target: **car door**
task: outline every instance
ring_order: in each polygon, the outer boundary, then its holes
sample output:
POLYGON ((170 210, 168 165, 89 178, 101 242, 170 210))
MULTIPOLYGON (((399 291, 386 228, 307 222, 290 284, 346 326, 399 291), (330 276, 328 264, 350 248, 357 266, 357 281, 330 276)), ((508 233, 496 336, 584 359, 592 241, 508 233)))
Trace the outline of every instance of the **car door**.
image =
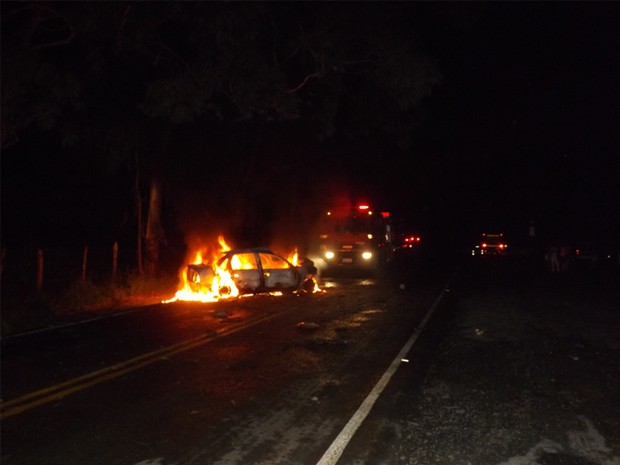
POLYGON ((261 286, 261 273, 259 269, 257 258, 255 252, 244 252, 242 253, 236 253, 230 257, 230 268, 233 280, 241 293, 249 293, 257 291, 261 286))
POLYGON ((265 289, 271 291, 296 290, 299 283, 299 276, 295 268, 283 258, 277 255, 269 253, 259 253, 259 257, 262 269, 262 272, 265 289))

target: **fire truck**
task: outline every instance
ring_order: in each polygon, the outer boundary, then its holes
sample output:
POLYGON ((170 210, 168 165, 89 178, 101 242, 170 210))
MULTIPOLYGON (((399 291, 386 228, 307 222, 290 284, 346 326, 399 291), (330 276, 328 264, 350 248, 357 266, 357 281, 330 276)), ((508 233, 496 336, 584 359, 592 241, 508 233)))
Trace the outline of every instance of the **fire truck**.
POLYGON ((368 202, 360 202, 352 206, 326 211, 319 222, 318 246, 315 255, 318 266, 324 270, 339 268, 350 268, 376 270, 392 259, 394 252, 393 234, 390 216, 388 211, 375 211, 368 202))

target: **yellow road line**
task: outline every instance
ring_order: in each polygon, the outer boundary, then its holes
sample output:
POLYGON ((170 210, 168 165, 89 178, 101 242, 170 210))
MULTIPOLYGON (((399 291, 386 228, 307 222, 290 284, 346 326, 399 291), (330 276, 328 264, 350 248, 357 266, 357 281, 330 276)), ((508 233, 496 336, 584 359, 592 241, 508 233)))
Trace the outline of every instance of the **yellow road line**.
POLYGON ((147 353, 139 356, 69 380, 46 388, 35 391, 11 400, 0 403, 0 419, 4 419, 62 398, 71 394, 139 369, 173 355, 199 347, 212 341, 219 336, 232 334, 247 328, 271 319, 280 314, 278 312, 249 322, 204 335, 147 353))

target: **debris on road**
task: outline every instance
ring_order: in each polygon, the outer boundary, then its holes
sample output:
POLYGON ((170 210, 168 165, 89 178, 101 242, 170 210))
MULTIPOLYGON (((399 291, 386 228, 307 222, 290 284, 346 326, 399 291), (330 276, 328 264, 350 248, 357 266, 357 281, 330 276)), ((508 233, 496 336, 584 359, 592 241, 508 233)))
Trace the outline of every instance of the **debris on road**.
POLYGON ((319 329, 320 325, 316 323, 312 322, 306 322, 302 321, 297 324, 297 328, 299 329, 306 330, 315 330, 319 329))

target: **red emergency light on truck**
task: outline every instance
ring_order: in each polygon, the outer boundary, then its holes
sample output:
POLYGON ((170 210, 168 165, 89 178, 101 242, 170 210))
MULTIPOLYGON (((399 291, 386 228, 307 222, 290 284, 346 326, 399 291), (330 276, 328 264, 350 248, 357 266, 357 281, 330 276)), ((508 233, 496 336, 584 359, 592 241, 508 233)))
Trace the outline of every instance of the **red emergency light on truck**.
POLYGON ((345 267, 375 269, 379 267, 392 259, 394 251, 393 236, 389 212, 375 212, 369 203, 358 203, 354 208, 343 208, 327 211, 320 222, 319 229, 318 253, 324 268, 345 267))

